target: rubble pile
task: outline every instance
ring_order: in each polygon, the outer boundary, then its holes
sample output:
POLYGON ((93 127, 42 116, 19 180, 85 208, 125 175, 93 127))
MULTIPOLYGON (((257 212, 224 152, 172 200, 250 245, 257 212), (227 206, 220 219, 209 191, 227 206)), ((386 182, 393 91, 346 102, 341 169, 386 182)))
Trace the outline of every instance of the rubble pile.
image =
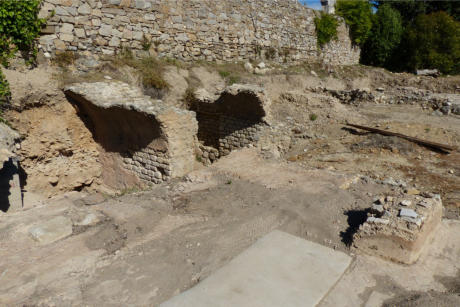
POLYGON ((415 189, 408 189, 405 194, 396 196, 377 197, 368 211, 368 216, 366 222, 360 226, 359 231, 355 234, 353 239, 355 247, 364 252, 402 263, 410 264, 416 262, 424 246, 431 238, 441 220, 442 212, 442 202, 439 194, 421 194, 415 189))

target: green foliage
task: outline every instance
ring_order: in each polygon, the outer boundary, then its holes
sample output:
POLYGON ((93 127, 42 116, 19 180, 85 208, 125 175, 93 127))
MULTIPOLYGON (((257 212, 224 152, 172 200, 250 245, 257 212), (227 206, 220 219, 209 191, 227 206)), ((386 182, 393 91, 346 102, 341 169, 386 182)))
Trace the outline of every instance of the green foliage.
POLYGON ((143 50, 145 51, 149 51, 152 45, 152 41, 149 39, 144 35, 143 34, 143 38, 141 44, 143 50))
POLYGON ((409 50, 406 61, 409 70, 413 70, 423 68, 434 68, 438 69, 443 73, 456 74, 460 73, 460 23, 455 21, 451 16, 444 12, 439 12, 426 15, 419 15, 413 24, 408 27, 405 39, 404 49, 409 50))
POLYGON ((224 79, 225 79, 227 84, 230 85, 237 83, 239 83, 241 79, 240 76, 236 75, 236 74, 229 71, 223 70, 219 70, 221 71, 218 71, 220 76, 224 79))
POLYGON ((225 78, 229 77, 231 73, 228 71, 219 71, 219 75, 223 78, 225 78))
POLYGON ((362 62, 365 64, 377 66, 383 66, 387 65, 400 43, 404 30, 400 13, 387 4, 380 6, 374 17, 370 36, 367 40, 362 49, 361 58, 362 62))
POLYGON ((352 1, 348 0, 341 0, 336 3, 336 13, 340 16, 344 18, 346 23, 350 28, 350 33, 353 43, 354 43, 360 46, 363 46, 369 36, 372 25, 372 5, 368 1, 360 0, 356 0, 352 1))
POLYGON ((337 30, 338 22, 334 16, 325 13, 321 13, 321 17, 315 17, 314 21, 315 23, 317 38, 318 46, 322 47, 333 39, 337 39, 337 30))
POLYGON ((11 93, 10 90, 9 85, 3 73, 0 68, 0 122, 4 122, 3 118, 2 117, 2 111, 4 104, 8 103, 11 97, 11 93))
POLYGON ((453 17, 456 21, 460 21, 460 1, 441 1, 437 0, 431 1, 419 1, 415 0, 393 1, 379 0, 381 1, 375 1, 375 6, 379 9, 382 5, 386 4, 399 11, 402 17, 404 25, 410 24, 415 21, 418 15, 423 14, 428 14, 436 12, 443 11, 453 17))
POLYGON ((9 0, 0 0, 0 61, 5 67, 8 63, 8 59, 12 57, 18 50, 22 52, 24 57, 32 62, 34 61, 37 53, 35 41, 39 34, 41 27, 45 23, 45 19, 38 18, 41 0, 29 0, 25 1, 9 0))
POLYGON ((318 117, 316 114, 311 114, 310 117, 311 122, 312 121, 316 121, 318 117))
POLYGON ((228 79, 228 84, 231 85, 238 83, 242 80, 241 79, 240 77, 235 75, 231 75, 228 79))

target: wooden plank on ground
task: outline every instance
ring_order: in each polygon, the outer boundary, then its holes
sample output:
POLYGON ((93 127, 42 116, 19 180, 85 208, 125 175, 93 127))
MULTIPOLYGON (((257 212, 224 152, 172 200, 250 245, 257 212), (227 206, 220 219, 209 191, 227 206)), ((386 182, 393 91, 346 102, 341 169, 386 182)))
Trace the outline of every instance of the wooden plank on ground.
POLYGON ((443 151, 448 152, 456 150, 458 150, 456 147, 449 145, 434 142, 420 139, 415 137, 413 137, 398 133, 379 129, 370 127, 353 124, 348 123, 345 125, 352 127, 383 135, 388 136, 394 136, 402 138, 424 146, 437 149, 443 151))

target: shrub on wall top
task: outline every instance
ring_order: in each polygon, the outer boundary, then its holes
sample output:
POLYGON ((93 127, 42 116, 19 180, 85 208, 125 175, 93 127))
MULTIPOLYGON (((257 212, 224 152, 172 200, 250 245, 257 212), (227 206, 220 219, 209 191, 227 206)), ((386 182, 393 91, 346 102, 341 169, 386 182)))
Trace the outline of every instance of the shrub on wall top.
POLYGON ((370 33, 372 25, 372 16, 373 16, 371 4, 367 1, 363 0, 341 0, 336 3, 336 14, 344 18, 346 23, 350 28, 350 33, 353 43, 362 46, 366 41, 370 33))
POLYGON ((337 30, 338 22, 334 16, 327 14, 322 12, 320 17, 315 17, 315 20, 314 20, 316 28, 317 40, 319 46, 322 47, 333 39, 337 39, 337 30))

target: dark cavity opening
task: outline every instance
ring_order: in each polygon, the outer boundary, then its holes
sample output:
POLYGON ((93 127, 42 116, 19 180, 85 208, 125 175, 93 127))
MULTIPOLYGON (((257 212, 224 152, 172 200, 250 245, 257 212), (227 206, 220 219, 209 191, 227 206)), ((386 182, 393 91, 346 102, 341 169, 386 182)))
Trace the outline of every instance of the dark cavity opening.
POLYGON ((347 221, 349 226, 348 227, 345 231, 340 233, 342 240, 347 246, 351 246, 353 239, 354 234, 358 231, 360 225, 364 224, 367 219, 367 211, 365 210, 349 210, 344 213, 348 217, 347 221))
POLYGON ((198 139, 203 145, 217 148, 221 153, 234 147, 241 147, 249 142, 256 141, 251 134, 243 136, 241 135, 235 135, 235 132, 243 131, 263 122, 262 118, 266 115, 259 98, 251 92, 242 92, 235 95, 225 93, 216 101, 212 103, 201 101, 194 101, 189 108, 197 113, 198 129, 198 139), (224 148, 223 145, 228 143, 226 137, 232 136, 231 141, 234 143, 224 148))
POLYGON ((12 158, 11 158, 3 163, 3 167, 0 171, 0 211, 7 212, 10 208, 13 205, 23 208, 23 195, 22 191, 27 182, 27 175, 20 165, 20 163, 12 158), (16 203, 12 204, 11 205, 10 201, 14 201, 16 203))

